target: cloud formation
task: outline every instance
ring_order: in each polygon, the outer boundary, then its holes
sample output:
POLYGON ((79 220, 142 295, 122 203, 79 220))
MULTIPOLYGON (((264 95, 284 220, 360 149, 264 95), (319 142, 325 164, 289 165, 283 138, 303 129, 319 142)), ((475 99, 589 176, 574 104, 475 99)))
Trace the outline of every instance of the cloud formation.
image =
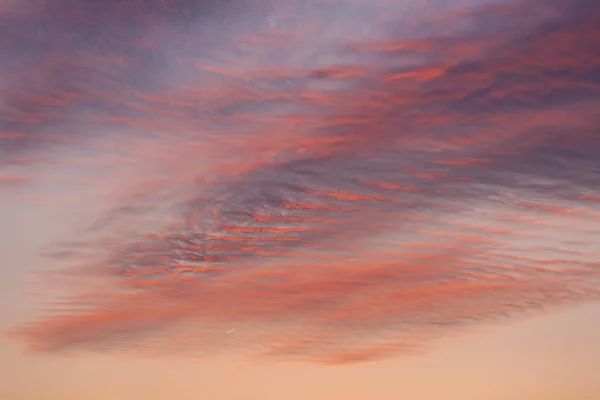
MULTIPOLYGON (((459 1, 451 7, 438 0, 417 6, 403 2, 283 2, 277 4, 195 1, 108 2, 98 10, 57 0, 3 10, 2 36, 13 40, 3 52, 11 58, 2 71, 12 78, 2 88, 1 162, 4 168, 28 171, 32 180, 38 177, 32 167, 43 165, 53 170, 52 180, 76 183, 63 189, 76 197, 80 187, 100 189, 105 212, 82 240, 58 244, 44 256, 66 265, 44 276, 44 282, 77 289, 52 300, 49 313, 12 333, 36 350, 129 350, 206 354, 216 350, 246 350, 261 356, 335 364, 367 361, 420 351, 432 341, 478 321, 495 320, 562 304, 600 297, 600 229, 600 162, 596 156, 600 151, 600 7, 593 1, 524 0, 512 2, 459 1), (33 25, 48 30, 37 37, 33 25)), ((0 174, 0 186, 21 180, 21 174, 0 174)))

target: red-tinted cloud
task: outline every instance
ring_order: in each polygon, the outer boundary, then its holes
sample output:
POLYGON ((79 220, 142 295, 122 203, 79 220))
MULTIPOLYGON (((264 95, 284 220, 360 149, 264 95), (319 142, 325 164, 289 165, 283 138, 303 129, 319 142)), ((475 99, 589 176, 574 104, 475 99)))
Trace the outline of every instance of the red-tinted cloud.
POLYGON ((233 9, 244 24, 232 27, 228 6, 212 6, 207 30, 195 29, 191 21, 204 21, 199 1, 164 3, 164 10, 111 5, 93 22, 82 37, 64 24, 94 15, 85 7, 75 16, 61 1, 47 23, 55 30, 45 40, 32 38, 17 22, 41 18, 29 9, 7 28, 21 41, 38 45, 8 67, 16 80, 4 93, 7 115, 0 139, 9 151, 2 153, 4 164, 26 168, 40 164, 40 148, 57 176, 81 167, 90 173, 77 182, 102 189, 105 212, 86 239, 56 246, 47 256, 65 263, 65 268, 43 276, 45 284, 78 289, 52 302, 52 312, 13 333, 36 350, 92 349, 162 351, 247 350, 259 355, 336 364, 365 361, 422 350, 432 340, 477 321, 502 318, 568 302, 597 298, 600 293, 600 256, 593 248, 600 238, 596 225, 600 216, 598 110, 600 98, 600 8, 588 1, 525 0, 501 5, 470 4, 445 8, 435 2, 410 14, 390 13, 386 4, 364 3, 267 10, 253 4, 233 9), (366 14, 386 28, 374 35, 355 26, 366 14), (22 70, 16 67, 28 57, 41 61, 22 70), (109 30, 124 41, 103 42, 109 30))

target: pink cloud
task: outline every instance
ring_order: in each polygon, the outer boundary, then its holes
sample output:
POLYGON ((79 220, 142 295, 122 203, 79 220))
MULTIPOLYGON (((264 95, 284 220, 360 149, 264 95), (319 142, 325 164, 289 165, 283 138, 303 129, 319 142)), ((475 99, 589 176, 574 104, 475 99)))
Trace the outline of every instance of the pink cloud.
MULTIPOLYGON (((500 319, 561 304, 599 298, 599 257, 580 239, 597 240, 598 197, 598 118, 600 58, 596 58, 598 7, 582 0, 564 6, 551 1, 527 0, 507 4, 444 10, 437 4, 414 11, 420 20, 386 19, 386 30, 364 37, 342 21, 322 38, 299 26, 260 27, 264 10, 247 16, 248 26, 233 26, 223 10, 210 25, 228 40, 189 30, 193 24, 176 24, 187 14, 199 21, 205 11, 192 2, 162 4, 164 15, 149 14, 128 5, 119 14, 112 4, 101 17, 125 39, 105 48, 100 42, 80 43, 59 22, 76 23, 80 17, 57 1, 48 50, 31 53, 38 62, 10 72, 18 83, 7 90, 0 141, 10 150, 0 154, 3 165, 48 166, 59 178, 73 174, 70 196, 81 196, 82 187, 93 188, 105 211, 91 230, 77 242, 58 244, 46 256, 65 263, 63 269, 42 275, 47 293, 55 285, 68 296, 50 299, 50 313, 12 332, 34 350, 62 351, 71 349, 169 351, 183 347, 198 355, 207 347, 270 357, 336 364, 365 361, 422 351, 434 340, 482 320, 500 319), (307 53, 321 51, 318 63, 307 53)), ((99 40, 106 25, 94 23, 87 34, 99 40)), ((19 40, 31 41, 30 34, 13 26, 19 40)), ((14 182, 19 176, 5 174, 0 182, 14 182)), ((375 14, 386 5, 375 3, 368 8, 375 14)), ((42 17, 25 13, 28 24, 42 17)))

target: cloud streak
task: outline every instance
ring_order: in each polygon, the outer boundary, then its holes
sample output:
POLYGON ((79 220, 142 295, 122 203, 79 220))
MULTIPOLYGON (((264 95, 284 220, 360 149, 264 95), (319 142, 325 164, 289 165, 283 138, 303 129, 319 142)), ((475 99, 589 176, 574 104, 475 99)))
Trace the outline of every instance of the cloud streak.
MULTIPOLYGON (((84 7, 76 12, 64 1, 44 2, 54 13, 44 14, 52 33, 40 39, 24 28, 41 18, 37 10, 5 11, 14 45, 5 51, 17 55, 7 69, 14 79, 3 91, 2 163, 38 178, 35 168, 45 164, 52 172, 50 182, 72 182, 63 189, 75 197, 83 186, 102 192, 102 213, 81 241, 58 244, 44 256, 65 266, 42 276, 46 285, 79 289, 50 300, 50 312, 12 332, 34 350, 63 351, 74 349, 212 354, 216 351, 246 351, 264 357, 335 364, 362 362, 421 351, 431 342, 477 322, 493 320, 600 297, 600 231, 596 227, 600 217, 598 109, 600 105, 600 8, 591 1, 524 0, 515 2, 462 1, 451 7, 435 1, 419 7, 399 2, 284 2, 276 6, 182 1, 154 3, 111 5, 99 14, 84 7), (67 23, 95 18, 83 35, 67 23), (18 43, 29 43, 28 51, 17 53, 18 43), (65 57, 77 50, 83 57, 65 57)), ((0 187, 22 180, 14 171, 0 176, 0 187)))

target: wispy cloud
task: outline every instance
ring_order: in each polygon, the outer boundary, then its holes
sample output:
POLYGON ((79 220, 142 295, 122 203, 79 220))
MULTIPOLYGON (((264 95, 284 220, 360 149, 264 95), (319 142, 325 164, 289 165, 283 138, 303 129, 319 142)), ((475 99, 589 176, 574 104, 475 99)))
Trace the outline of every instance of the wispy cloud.
POLYGON ((74 349, 172 351, 246 349, 258 355, 336 364, 365 361, 423 350, 431 341, 478 321, 499 319, 564 303, 597 298, 600 294, 600 255, 594 245, 600 241, 599 130, 600 64, 600 7, 591 1, 524 0, 515 2, 457 2, 452 8, 435 1, 419 7, 399 2, 310 2, 300 7, 292 1, 273 6, 189 1, 154 2, 108 4, 101 11, 51 0, 29 10, 6 12, 5 37, 14 38, 6 73, 15 79, 3 91, 2 161, 6 167, 48 165, 60 177, 103 190, 105 211, 85 240, 57 245, 47 256, 65 263, 65 267, 44 276, 44 282, 78 290, 51 302, 53 311, 13 333, 38 351, 74 349), (49 33, 32 37, 41 20, 49 33))

